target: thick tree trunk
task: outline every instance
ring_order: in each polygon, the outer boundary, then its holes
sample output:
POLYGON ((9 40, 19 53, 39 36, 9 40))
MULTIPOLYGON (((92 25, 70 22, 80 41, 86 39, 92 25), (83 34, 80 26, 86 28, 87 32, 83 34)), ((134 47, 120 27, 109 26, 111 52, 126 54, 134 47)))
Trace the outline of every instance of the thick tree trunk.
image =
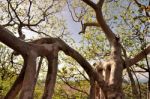
POLYGON ((110 88, 111 89, 107 91, 107 95, 108 99, 124 99, 124 95, 122 89, 122 78, 123 64, 121 62, 117 61, 112 61, 115 62, 111 64, 110 75, 109 81, 108 84, 110 88))
MULTIPOLYGON (((104 2, 104 0, 97 1, 99 2, 96 4, 93 2, 89 0, 82 0, 86 3, 93 8, 96 14, 96 17, 98 22, 100 26, 104 32, 110 44, 111 48, 111 53, 110 58, 111 62, 110 67, 110 78, 108 75, 109 79, 108 84, 110 88, 109 92, 108 90, 107 93, 108 99, 113 99, 113 98, 117 99, 121 99, 123 98, 122 91, 122 78, 123 64, 121 52, 121 48, 119 40, 120 39, 116 37, 115 33, 113 33, 113 32, 107 24, 103 16, 102 10, 102 6, 104 2)), ((106 75, 105 75, 106 77, 108 76, 106 75)))
POLYGON ((30 54, 27 56, 27 65, 25 74, 23 82, 21 91, 20 95, 20 99, 33 99, 33 94, 36 82, 35 83, 36 79, 36 59, 37 57, 36 52, 35 54, 32 50, 28 53, 30 54))
MULTIPOLYGON (((101 77, 102 75, 102 77, 105 81, 107 84, 109 82, 110 72, 110 64, 108 64, 105 62, 106 63, 102 62, 104 63, 100 62, 96 64, 96 70, 99 74, 101 77)), ((96 91, 96 97, 95 95, 96 99, 105 99, 108 97, 105 95, 107 94, 103 92, 103 91, 97 83, 98 82, 94 82, 96 83, 95 87, 96 91), (106 98, 105 98, 105 97, 106 97, 106 98)))
MULTIPOLYGON (((96 12, 97 18, 100 25, 103 29, 103 30, 106 34, 106 36, 109 40, 112 48, 112 52, 110 60, 111 60, 110 67, 110 76, 106 75, 109 79, 108 83, 105 81, 103 79, 87 61, 76 51, 70 47, 64 42, 60 39, 56 38, 44 38, 36 41, 42 42, 38 44, 32 44, 26 43, 20 40, 14 36, 6 29, 1 26, 0 27, 0 41, 2 42, 22 55, 26 55, 27 57, 27 65, 23 82, 20 97, 20 99, 32 99, 33 97, 33 93, 36 81, 36 58, 37 56, 35 52, 37 52, 38 56, 45 56, 52 55, 48 52, 51 52, 52 48, 53 47, 57 45, 58 45, 60 50, 64 51, 65 53, 73 58, 81 65, 88 75, 88 76, 93 78, 94 80, 92 81, 97 81, 97 82, 105 94, 106 95, 107 93, 108 99, 123 99, 122 88, 121 89, 122 80, 123 62, 121 56, 121 49, 119 45, 119 41, 116 37, 108 27, 105 22, 102 16, 102 14, 97 8, 98 5, 93 4, 90 0, 83 0, 89 4, 91 4, 94 9, 97 9, 96 12), (30 51, 35 47, 34 51, 30 51), (52 45, 55 43, 56 45, 52 45), (33 47, 31 48, 31 46, 35 46, 33 47)), ((52 98, 53 90, 54 92, 54 87, 56 80, 56 78, 57 68, 52 68, 56 70, 50 70, 49 68, 46 83, 45 95, 43 97, 50 99, 52 98), (54 75, 53 76, 53 77, 49 75, 50 74, 54 75), (50 82, 51 83, 53 84, 51 86, 50 82), (52 89, 47 89, 50 88, 52 89)), ((141 59, 145 57, 145 54, 149 54, 150 52, 150 46, 145 49, 145 53, 143 51, 134 57, 134 58, 129 60, 129 66, 130 66, 141 60, 141 59)), ((53 64, 52 65, 52 66, 57 66, 53 64)), ((54 63, 56 64, 56 59, 54 63)), ((103 2, 103 0, 99 1, 103 2)), ((50 66, 51 64, 50 62, 49 64, 50 66)), ((17 93, 17 91, 14 92, 17 93)))

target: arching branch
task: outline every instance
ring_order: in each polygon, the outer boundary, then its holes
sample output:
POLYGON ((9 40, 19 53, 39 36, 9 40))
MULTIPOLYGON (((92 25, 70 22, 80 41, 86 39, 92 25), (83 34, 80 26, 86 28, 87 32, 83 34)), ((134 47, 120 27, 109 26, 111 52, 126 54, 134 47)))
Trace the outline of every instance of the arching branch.
POLYGON ((105 82, 101 77, 89 63, 89 62, 85 60, 83 56, 81 55, 75 50, 67 45, 65 42, 58 38, 41 38, 43 39, 39 39, 32 42, 32 43, 39 44, 45 44, 43 43, 49 44, 56 43, 58 46, 60 51, 61 49, 66 55, 70 56, 78 62, 86 72, 90 78, 91 76, 93 79, 94 77, 95 81, 96 79, 100 87, 104 90, 108 90, 108 87, 106 83, 105 82))
POLYGON ((8 46, 21 54, 25 54, 23 55, 27 54, 27 53, 29 49, 29 45, 21 40, 14 36, 12 32, 0 25, 0 41, 7 45, 8 46))

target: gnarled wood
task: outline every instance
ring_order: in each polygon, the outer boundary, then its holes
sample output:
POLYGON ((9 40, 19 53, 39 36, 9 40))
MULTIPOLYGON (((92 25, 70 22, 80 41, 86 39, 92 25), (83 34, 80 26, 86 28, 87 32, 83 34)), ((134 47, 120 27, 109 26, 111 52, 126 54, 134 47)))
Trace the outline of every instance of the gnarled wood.
MULTIPOLYGON (((116 83, 119 82, 114 80, 120 80, 120 77, 122 73, 122 67, 123 63, 121 58, 120 55, 121 53, 118 39, 115 36, 115 43, 113 43, 112 57, 112 62, 110 68, 111 66, 111 70, 110 74, 114 76, 109 78, 111 78, 111 81, 115 81, 115 83, 111 84, 115 86, 108 86, 108 85, 93 67, 86 61, 82 55, 81 55, 75 50, 67 45, 65 42, 58 38, 44 38, 28 43, 25 42, 20 40, 11 34, 11 32, 4 28, 5 27, 0 26, 0 41, 21 54, 27 57, 27 66, 24 79, 23 82, 20 98, 23 99, 32 98, 33 96, 34 87, 36 82, 35 83, 36 76, 35 78, 36 70, 36 65, 35 61, 38 55, 39 56, 48 56, 52 50, 52 47, 57 46, 58 46, 58 51, 61 50, 66 54, 69 56, 70 56, 76 60, 83 68, 91 79, 97 82, 104 93, 108 92, 107 95, 108 95, 108 99, 110 99, 114 97, 119 99, 123 99, 123 95, 120 93, 122 93, 120 89, 121 89, 121 81, 116 87, 116 83), (118 70, 119 72, 119 77, 117 74, 118 70), (115 67, 117 68, 112 68, 115 67), (111 89, 112 87, 112 91, 111 89), (115 92, 114 90, 115 88, 115 92), (110 91, 110 95, 109 93, 110 91)), ((129 60, 129 66, 130 66, 144 58, 145 55, 149 54, 150 50, 150 47, 149 47, 143 51, 137 55, 136 54, 135 58, 129 60)), ((48 90, 52 92, 50 93, 53 93, 53 90, 48 90)), ((54 87, 54 84, 53 86, 50 87, 54 87)))

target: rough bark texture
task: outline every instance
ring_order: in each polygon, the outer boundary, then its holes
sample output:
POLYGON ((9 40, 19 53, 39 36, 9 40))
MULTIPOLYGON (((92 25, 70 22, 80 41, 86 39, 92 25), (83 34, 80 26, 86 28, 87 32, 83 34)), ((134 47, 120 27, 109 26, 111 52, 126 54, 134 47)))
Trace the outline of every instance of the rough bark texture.
POLYGON ((90 94, 89 99, 95 99, 96 98, 96 94, 94 93, 96 93, 95 86, 96 88, 95 80, 91 78, 90 81, 90 88, 91 86, 90 90, 90 94))
POLYGON ((110 66, 109 65, 110 69, 110 74, 106 68, 105 78, 110 80, 108 80, 108 86, 112 89, 108 91, 107 92, 107 97, 105 98, 111 99, 115 98, 117 99, 121 99, 123 98, 122 87, 121 88, 122 84, 122 77, 123 65, 123 61, 121 55, 121 47, 119 42, 119 38, 116 37, 116 36, 109 27, 106 23, 102 13, 102 8, 104 1, 105 0, 101 0, 96 4, 94 3, 89 0, 83 0, 84 2, 93 8, 96 14, 96 17, 98 22, 100 26, 104 32, 111 46, 110 66))
POLYGON ((58 38, 44 38, 33 41, 28 43, 21 40, 17 38, 7 29, 0 25, 0 41, 24 57, 24 61, 25 66, 23 68, 21 72, 11 89, 6 96, 5 99, 11 99, 17 95, 20 91, 20 99, 31 99, 33 98, 34 88, 36 83, 38 72, 36 72, 36 60, 38 56, 43 56, 47 57, 48 63, 48 69, 44 92, 43 97, 43 99, 51 99, 54 91, 55 81, 56 83, 57 67, 57 57, 59 51, 63 51, 66 55, 70 56, 74 59, 81 65, 88 75, 90 79, 91 89, 90 94, 90 98, 93 99, 97 98, 104 99, 124 99, 124 96, 122 92, 122 72, 124 68, 134 65, 136 63, 142 59, 148 54, 150 53, 150 46, 149 46, 134 57, 134 58, 126 60, 123 60, 121 53, 122 49, 120 44, 119 39, 113 32, 106 23, 104 17, 103 18, 102 8, 104 1, 105 0, 99 0, 97 4, 96 4, 90 0, 81 0, 84 2, 88 5, 94 9, 96 15, 97 21, 97 22, 96 26, 100 26, 105 34, 111 46, 111 52, 110 59, 108 60, 103 64, 100 72, 94 69, 85 58, 81 55, 77 51, 70 47, 62 40, 58 38), (127 63, 125 67, 123 63, 127 63), (100 94, 95 94, 98 92, 100 94))
MULTIPOLYGON (((114 84, 119 82, 115 81, 114 80, 114 79, 119 79, 120 75, 119 74, 118 78, 115 78, 116 74, 112 71, 115 71, 115 69, 111 69, 114 65, 117 66, 119 66, 114 63, 115 60, 107 63, 109 63, 106 67, 108 66, 109 68, 106 68, 105 72, 106 74, 104 75, 105 77, 105 82, 103 79, 102 75, 96 72, 92 67, 78 52, 71 48, 64 42, 58 38, 44 38, 31 42, 30 43, 30 44, 23 42, 16 47, 17 46, 11 46, 14 50, 22 52, 20 49, 21 47, 19 46, 26 46, 31 48, 30 49, 30 50, 23 50, 28 52, 24 52, 23 52, 24 54, 22 55, 30 55, 28 56, 26 56, 28 61, 27 64, 28 69, 26 69, 25 73, 26 71, 25 77, 23 81, 23 86, 27 86, 21 88, 21 93, 20 97, 23 99, 28 98, 32 98, 33 96, 33 92, 35 84, 35 75, 36 71, 35 64, 35 60, 38 55, 35 53, 39 52, 38 54, 42 56, 47 55, 49 55, 53 48, 52 47, 57 45, 59 50, 61 50, 65 52, 68 55, 74 58, 85 70, 89 76, 89 77, 94 78, 93 80, 97 81, 97 83, 103 92, 104 92, 105 96, 106 99, 109 98, 118 96, 118 99, 121 98, 123 98, 121 94, 122 93, 116 93, 114 90, 115 89, 114 86, 108 86, 108 79, 108 78, 112 78, 110 79, 109 80, 111 83, 109 81, 109 84, 113 85, 112 84, 116 85, 114 84), (32 45, 32 43, 33 43, 40 46, 35 46, 33 47, 37 47, 37 48, 30 47, 32 45), (115 77, 112 77, 108 76, 109 74, 109 73, 113 75, 115 77), (23 45, 21 44, 25 44, 26 45, 23 45), (29 51, 30 51, 32 52, 29 53, 29 51), (44 51, 44 53, 41 52, 44 51), (31 54, 33 56, 30 56, 31 54), (112 72, 109 71, 111 70, 112 72), (107 75, 106 77, 105 75, 107 75), (110 90, 111 88, 112 90, 110 90), (41 47, 43 48, 40 48, 41 47), (26 94, 28 95, 25 95, 26 94)), ((129 61, 133 61, 133 59, 135 64, 137 61, 137 57, 142 56, 144 59, 144 55, 140 54, 144 52, 142 52, 135 57, 135 58, 129 60, 129 61)), ((8 42, 11 43, 9 37, 8 40, 5 41, 4 39, 0 37, 0 41, 7 42, 6 44, 9 46, 11 44, 7 44, 8 42)), ((12 37, 12 39, 19 39, 12 36, 8 31, 4 31, 5 34, 9 36, 11 35, 12 37)), ((122 85, 117 86, 117 91, 121 92, 120 87, 122 85)), ((147 54, 150 52, 149 47, 146 49, 145 49, 147 54)), ((12 88, 16 88, 20 85, 19 84, 15 85, 14 83, 15 87, 12 88)), ((16 92, 11 95, 12 96, 16 96, 16 92)), ((50 93, 54 93, 52 89, 50 93)), ((19 77, 23 74, 21 73, 19 77)), ((15 43, 13 42, 12 42, 13 45, 15 43)), ((113 58, 115 59, 115 55, 113 58)), ((17 42, 16 42, 17 44, 19 43, 17 42)), ((54 85, 50 87, 53 87, 54 85)), ((131 65, 130 63, 129 66, 131 65)), ((53 78, 56 79, 55 77, 53 78)), ((18 90, 17 93, 19 92, 18 90)), ((90 96, 93 97, 95 96, 90 96)), ((56 80, 52 80, 54 81, 56 80)), ((8 99, 7 97, 6 99, 8 99)), ((115 51, 114 52, 115 54, 115 51)), ((141 57, 140 58, 141 60, 141 57)), ((117 62, 118 64, 118 61, 117 62)))
POLYGON ((36 82, 36 56, 37 58, 36 53, 34 53, 31 49, 31 52, 29 56, 27 56, 27 65, 25 74, 22 86, 20 95, 20 99, 32 99, 33 97, 34 88, 36 83, 35 80, 36 82))
POLYGON ((52 99, 53 94, 56 80, 58 64, 58 48, 57 47, 53 49, 53 54, 52 54, 49 56, 47 56, 48 62, 48 70, 46 79, 45 88, 43 96, 43 99, 52 99))

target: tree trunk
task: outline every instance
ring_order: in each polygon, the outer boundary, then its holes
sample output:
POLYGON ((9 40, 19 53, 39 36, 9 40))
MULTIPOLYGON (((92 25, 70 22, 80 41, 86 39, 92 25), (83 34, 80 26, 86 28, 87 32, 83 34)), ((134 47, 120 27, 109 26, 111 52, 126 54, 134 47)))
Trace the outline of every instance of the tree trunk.
POLYGON ((56 80, 58 65, 58 51, 57 50, 59 49, 57 49, 51 54, 49 55, 51 56, 47 56, 48 62, 48 69, 45 85, 45 87, 42 99, 52 99, 52 98, 54 91, 54 89, 56 80))
POLYGON ((33 99, 33 94, 36 82, 36 59, 37 55, 31 50, 32 51, 28 53, 30 54, 27 56, 27 65, 24 78, 21 91, 20 95, 20 99, 33 99))
POLYGON ((24 77, 27 64, 27 62, 25 58, 24 59, 24 65, 19 75, 15 81, 13 85, 4 98, 5 99, 15 99, 20 90, 22 86, 22 84, 24 77))
POLYGON ((90 79, 90 92, 89 99, 96 99, 96 86, 95 81, 91 76, 90 79))

